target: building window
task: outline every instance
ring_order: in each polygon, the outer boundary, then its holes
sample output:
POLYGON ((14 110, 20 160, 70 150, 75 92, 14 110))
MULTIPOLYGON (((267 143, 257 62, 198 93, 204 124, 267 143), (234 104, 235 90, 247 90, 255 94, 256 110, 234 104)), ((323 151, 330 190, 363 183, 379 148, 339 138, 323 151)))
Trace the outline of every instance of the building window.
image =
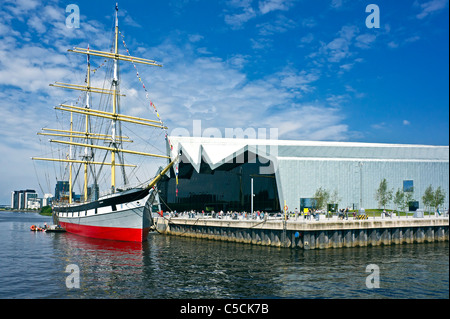
POLYGON ((414 190, 413 180, 404 180, 403 183, 403 192, 413 192, 414 190))
POLYGON ((412 201, 408 203, 409 212, 410 211, 417 211, 418 208, 419 210, 419 202, 417 201, 412 201))
POLYGON ((300 198, 300 210, 303 212, 305 212, 305 208, 306 210, 311 209, 316 209, 316 199, 314 198, 300 198))

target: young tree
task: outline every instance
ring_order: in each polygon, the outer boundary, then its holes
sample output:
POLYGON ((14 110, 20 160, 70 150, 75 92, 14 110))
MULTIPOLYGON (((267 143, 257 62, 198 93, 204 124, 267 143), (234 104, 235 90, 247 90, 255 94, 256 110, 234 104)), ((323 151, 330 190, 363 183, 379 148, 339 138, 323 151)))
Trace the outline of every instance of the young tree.
POLYGON ((323 209, 325 206, 325 209, 330 197, 328 192, 324 189, 321 187, 319 187, 316 191, 314 195, 315 201, 316 199, 316 205, 317 209, 323 209))
POLYGON ((379 188, 377 189, 375 197, 378 203, 381 209, 381 205, 385 210, 387 204, 392 200, 392 196, 393 190, 388 190, 387 182, 384 178, 380 183, 379 188))
POLYGON ((395 204, 398 211, 401 209, 403 210, 404 206, 405 208, 404 201, 404 193, 399 187, 396 192, 393 199, 394 204, 395 204))
POLYGON ((429 185, 426 189, 422 198, 423 203, 426 208, 428 208, 428 211, 430 211, 430 209, 433 205, 434 198, 434 194, 433 189, 431 185, 429 185))
POLYGON ((405 210, 407 207, 409 212, 409 206, 410 202, 413 202, 414 201, 413 197, 413 193, 411 192, 405 192, 404 195, 404 200, 405 210))
POLYGON ((438 207, 444 203, 446 197, 440 186, 439 186, 434 193, 433 196, 432 206, 435 207, 435 211, 437 211, 438 207))

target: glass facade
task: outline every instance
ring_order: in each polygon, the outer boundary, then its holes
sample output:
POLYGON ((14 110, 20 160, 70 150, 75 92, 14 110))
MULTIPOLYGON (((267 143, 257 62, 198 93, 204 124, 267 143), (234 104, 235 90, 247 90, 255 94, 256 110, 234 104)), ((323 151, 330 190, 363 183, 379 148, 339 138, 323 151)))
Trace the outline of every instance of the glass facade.
POLYGON ((159 184, 162 209, 167 210, 186 211, 192 210, 201 211, 246 211, 251 211, 251 181, 253 177, 253 205, 255 211, 280 211, 275 174, 260 174, 260 168, 270 164, 265 159, 260 162, 255 154, 246 151, 243 157, 234 158, 232 162, 227 162, 213 171, 203 158, 198 173, 187 159, 182 157, 178 167, 178 189, 176 184, 175 171, 171 169, 170 178, 164 178, 159 184))
POLYGON ((312 198, 300 198, 300 211, 303 212, 306 210, 304 209, 316 209, 316 199, 312 198))

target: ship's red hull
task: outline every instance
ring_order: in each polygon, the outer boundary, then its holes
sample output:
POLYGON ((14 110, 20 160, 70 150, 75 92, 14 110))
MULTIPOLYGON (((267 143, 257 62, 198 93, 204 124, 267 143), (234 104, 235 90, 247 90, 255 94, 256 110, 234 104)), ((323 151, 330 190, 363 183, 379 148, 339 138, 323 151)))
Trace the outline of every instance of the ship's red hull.
POLYGON ((61 226, 71 233, 87 237, 100 239, 115 240, 122 241, 141 242, 146 241, 150 228, 125 228, 113 227, 95 226, 75 224, 64 222, 60 222, 61 226))

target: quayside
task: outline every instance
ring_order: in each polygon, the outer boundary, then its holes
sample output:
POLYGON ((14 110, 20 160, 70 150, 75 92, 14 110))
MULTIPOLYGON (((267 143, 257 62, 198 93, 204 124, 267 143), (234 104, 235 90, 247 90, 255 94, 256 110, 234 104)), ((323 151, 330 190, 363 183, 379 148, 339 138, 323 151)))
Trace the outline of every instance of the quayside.
POLYGON ((318 249, 373 246, 400 244, 434 242, 449 241, 449 217, 429 218, 395 218, 391 219, 371 218, 365 220, 331 221, 284 221, 280 219, 254 220, 242 220, 203 218, 178 218, 156 217, 155 221, 157 230, 163 234, 199 238, 222 241, 237 242, 258 245, 305 249, 318 249))

